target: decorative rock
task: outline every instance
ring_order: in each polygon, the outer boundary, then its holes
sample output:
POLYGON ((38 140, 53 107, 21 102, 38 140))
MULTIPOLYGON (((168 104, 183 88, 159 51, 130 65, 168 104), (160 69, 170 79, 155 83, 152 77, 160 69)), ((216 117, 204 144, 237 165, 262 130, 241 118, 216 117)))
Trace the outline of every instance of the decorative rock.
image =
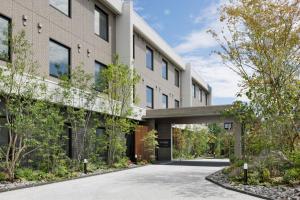
POLYGON ((223 174, 222 171, 219 171, 212 174, 207 177, 206 178, 225 187, 225 188, 229 188, 238 191, 243 191, 251 195, 254 195, 262 197, 260 198, 271 199, 277 199, 288 200, 286 199, 295 200, 300 200, 300 185, 295 187, 281 186, 273 186, 251 185, 245 185, 233 183, 230 183, 229 179, 227 174, 223 174))

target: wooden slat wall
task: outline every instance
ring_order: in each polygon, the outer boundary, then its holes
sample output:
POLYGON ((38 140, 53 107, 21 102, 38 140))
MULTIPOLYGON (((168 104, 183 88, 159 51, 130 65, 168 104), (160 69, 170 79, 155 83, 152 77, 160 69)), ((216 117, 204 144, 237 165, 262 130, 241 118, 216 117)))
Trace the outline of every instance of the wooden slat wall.
POLYGON ((149 154, 148 156, 146 152, 145 154, 144 148, 143 139, 145 135, 149 130, 148 126, 144 126, 140 125, 136 127, 135 134, 135 154, 138 161, 141 160, 148 160, 149 158, 149 154))

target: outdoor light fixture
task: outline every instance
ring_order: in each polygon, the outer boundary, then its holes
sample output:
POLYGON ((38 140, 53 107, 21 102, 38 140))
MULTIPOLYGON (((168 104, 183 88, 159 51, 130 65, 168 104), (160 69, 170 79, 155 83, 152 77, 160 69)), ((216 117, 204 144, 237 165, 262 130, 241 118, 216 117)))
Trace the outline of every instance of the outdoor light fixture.
POLYGON ((85 158, 83 162, 84 164, 84 174, 87 174, 87 168, 88 160, 86 159, 85 158))
POLYGON ((81 51, 81 44, 79 44, 77 45, 78 51, 79 54, 81 51))
POLYGON ((87 49, 87 56, 90 57, 91 51, 92 50, 87 49))
POLYGON ((38 23, 38 33, 41 33, 42 31, 42 27, 44 26, 40 23, 38 23))
POLYGON ((244 184, 247 185, 248 179, 248 164, 246 163, 245 162, 243 167, 244 171, 244 184))
POLYGON ((27 26, 27 22, 28 18, 26 15, 23 15, 22 20, 23 18, 23 26, 27 26))
POLYGON ((233 123, 231 122, 228 122, 224 123, 224 129, 229 130, 233 129, 232 128, 233 123))

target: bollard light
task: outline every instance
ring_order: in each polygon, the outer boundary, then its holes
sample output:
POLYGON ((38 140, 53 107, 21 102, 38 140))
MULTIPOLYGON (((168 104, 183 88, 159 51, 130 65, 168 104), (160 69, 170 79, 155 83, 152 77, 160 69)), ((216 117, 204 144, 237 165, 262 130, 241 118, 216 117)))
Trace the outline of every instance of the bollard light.
POLYGON ((88 160, 86 159, 85 158, 83 162, 84 164, 84 174, 87 174, 87 168, 88 160))
POLYGON ((247 185, 248 179, 248 164, 246 163, 245 162, 243 167, 244 171, 244 184, 247 185))

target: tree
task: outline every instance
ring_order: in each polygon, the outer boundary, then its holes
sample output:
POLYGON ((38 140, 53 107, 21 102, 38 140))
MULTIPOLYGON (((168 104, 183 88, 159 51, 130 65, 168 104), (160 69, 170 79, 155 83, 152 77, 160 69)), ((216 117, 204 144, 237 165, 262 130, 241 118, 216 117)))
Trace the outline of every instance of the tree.
POLYGON ((261 123, 261 131, 265 136, 265 140, 271 144, 265 148, 293 151, 299 144, 299 134, 298 125, 300 114, 300 84, 298 75, 300 63, 300 2, 297 0, 274 0, 270 1, 266 0, 235 0, 230 4, 223 7, 220 20, 227 23, 227 29, 222 31, 220 38, 215 32, 210 31, 215 39, 220 43, 222 50, 217 52, 223 59, 226 64, 242 78, 242 89, 239 95, 245 94, 250 101, 249 105, 261 123))
POLYGON ((157 132, 156 130, 152 130, 145 134, 143 141, 144 143, 144 149, 148 156, 149 156, 150 160, 150 161, 154 161, 155 159, 155 149, 159 148, 158 147, 158 144, 157 137, 158 139, 157 132))
POLYGON ((56 91, 56 95, 55 97, 61 108, 64 108, 62 113, 66 116, 65 123, 68 126, 72 129, 73 143, 75 144, 74 153, 74 157, 79 164, 83 160, 85 156, 88 157, 92 152, 91 145, 90 145, 95 137, 96 131, 97 126, 99 126, 99 119, 97 119, 97 115, 95 114, 94 109, 96 105, 97 100, 100 96, 99 92, 96 89, 96 85, 93 80, 93 76, 85 72, 81 64, 72 70, 72 77, 64 76, 60 76, 59 86, 56 91), (61 97, 58 101, 57 97, 61 97))
POLYGON ((101 79, 102 88, 104 88, 103 94, 104 92, 107 96, 106 113, 104 119, 104 124, 106 129, 108 152, 108 165, 113 165, 117 161, 121 159, 124 155, 126 150, 126 146, 125 135, 129 133, 134 129, 135 125, 134 121, 129 118, 134 116, 132 105, 134 101, 133 92, 133 86, 137 84, 140 79, 135 70, 132 69, 128 66, 120 63, 118 56, 116 56, 114 63, 110 65, 100 73, 101 79))
POLYGON ((7 62, 5 67, 0 69, 0 91, 1 101, 3 101, 3 114, 5 117, 5 122, 4 126, 8 133, 8 144, 2 147, 1 148, 1 159, 5 160, 4 167, 10 181, 14 180, 16 168, 19 166, 21 160, 26 156, 33 153, 43 146, 44 135, 51 133, 56 136, 61 130, 61 118, 58 112, 54 112, 50 114, 47 113, 48 110, 57 111, 54 106, 45 100, 51 98, 51 94, 47 94, 47 86, 42 78, 38 78, 38 65, 32 58, 31 45, 26 39, 24 30, 9 39, 11 47, 12 57, 13 57, 12 62, 7 62), (56 126, 52 127, 54 123, 56 126))

